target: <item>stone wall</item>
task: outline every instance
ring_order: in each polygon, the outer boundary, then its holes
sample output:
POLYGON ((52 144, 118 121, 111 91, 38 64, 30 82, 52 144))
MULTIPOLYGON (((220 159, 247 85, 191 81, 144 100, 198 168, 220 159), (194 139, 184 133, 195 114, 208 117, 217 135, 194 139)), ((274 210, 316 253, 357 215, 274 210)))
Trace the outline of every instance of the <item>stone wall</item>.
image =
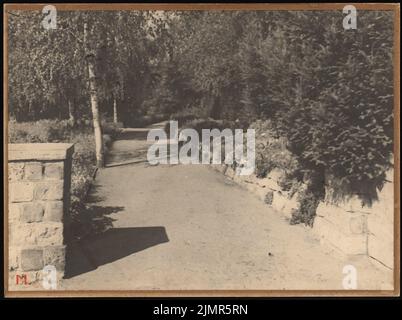
POLYGON ((378 194, 379 199, 372 206, 367 220, 368 238, 368 252, 369 256, 379 261, 390 268, 394 268, 394 232, 395 228, 394 214, 395 210, 394 203, 394 172, 390 171, 387 175, 387 181, 384 186, 378 194))
POLYGON ((37 143, 33 144, 8 144, 8 177, 9 181, 8 198, 8 227, 9 269, 11 282, 18 275, 25 275, 28 283, 39 281, 44 266, 51 265, 55 267, 60 278, 63 276, 65 267, 65 240, 66 226, 69 221, 70 186, 71 180, 71 163, 74 145, 61 143, 37 143))
MULTIPOLYGON (((378 191, 378 201, 375 201, 371 207, 363 207, 360 200, 356 197, 352 197, 348 201, 338 204, 332 204, 328 201, 319 202, 312 231, 323 244, 328 245, 337 249, 345 255, 367 255, 389 268, 393 268, 394 241, 394 216, 393 169, 387 173, 387 181, 382 189, 378 191)), ((231 167, 224 165, 214 165, 214 168, 247 189, 284 216, 286 220, 290 220, 293 212, 299 209, 298 195, 307 186, 301 185, 298 191, 294 193, 282 190, 278 183, 284 173, 278 169, 272 170, 266 178, 260 179, 254 175, 248 176, 237 176, 231 167)))
POLYGON ((290 220, 292 216, 292 212, 299 209, 298 196, 305 186, 301 185, 298 192, 291 192, 283 190, 279 185, 279 182, 282 178, 284 174, 280 169, 275 169, 270 172, 266 178, 258 178, 254 175, 236 175, 234 169, 226 165, 213 165, 214 169, 222 173, 235 182, 248 190, 254 194, 260 199, 280 213, 287 219, 290 220))
POLYGON ((370 207, 364 206, 357 196, 352 197, 346 201, 338 204, 333 204, 328 201, 320 203, 317 209, 313 230, 323 243, 329 244, 346 254, 364 254, 369 256, 378 261, 389 268, 393 268, 394 240, 394 200, 393 169, 387 173, 387 180, 382 189, 377 191, 378 198, 370 207))

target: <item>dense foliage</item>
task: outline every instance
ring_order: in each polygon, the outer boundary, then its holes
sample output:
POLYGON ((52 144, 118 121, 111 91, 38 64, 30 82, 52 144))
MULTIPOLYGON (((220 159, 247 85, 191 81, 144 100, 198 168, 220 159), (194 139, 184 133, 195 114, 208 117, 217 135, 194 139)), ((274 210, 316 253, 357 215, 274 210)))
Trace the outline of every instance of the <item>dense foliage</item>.
POLYGON ((156 53, 155 44, 155 33, 161 21, 157 16, 145 12, 131 11, 124 12, 110 11, 95 11, 91 12, 79 11, 62 11, 57 13, 57 29, 45 30, 41 24, 44 15, 36 11, 18 11, 8 16, 9 58, 9 103, 10 115, 19 121, 28 121, 49 118, 65 119, 70 118, 80 119, 91 118, 91 110, 89 106, 88 79, 85 56, 92 52, 96 57, 96 73, 98 89, 98 98, 102 112, 111 114, 113 99, 117 100, 120 119, 133 118, 137 115, 145 96, 150 92, 153 79, 152 62, 156 53))
MULTIPOLYGON (((279 165, 289 171, 295 171, 294 166, 297 162, 298 176, 320 176, 319 183, 324 183, 324 173, 329 177, 328 182, 340 198, 356 193, 369 202, 376 197, 376 189, 381 186, 385 178, 385 173, 391 165, 393 146, 393 36, 392 12, 359 12, 357 30, 344 30, 342 24, 342 12, 315 12, 234 12, 182 13, 180 21, 172 29, 172 59, 169 63, 174 63, 179 71, 172 80, 189 79, 184 86, 178 87, 184 92, 172 92, 180 102, 180 94, 192 92, 192 109, 206 110, 212 118, 236 120, 245 128, 257 119, 269 119, 272 134, 286 140, 286 152, 292 154, 281 159, 286 165, 279 165)), ((257 150, 257 164, 258 174, 263 175, 280 161, 263 157, 281 157, 257 150)), ((190 107, 183 102, 176 107, 185 111, 190 107)))

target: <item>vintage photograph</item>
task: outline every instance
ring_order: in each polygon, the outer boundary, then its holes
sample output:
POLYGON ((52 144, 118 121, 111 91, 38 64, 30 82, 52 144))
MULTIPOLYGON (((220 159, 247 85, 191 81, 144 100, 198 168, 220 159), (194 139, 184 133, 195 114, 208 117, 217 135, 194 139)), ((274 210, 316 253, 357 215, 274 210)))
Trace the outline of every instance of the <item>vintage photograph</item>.
POLYGON ((4 69, 5 185, 4 226, 6 295, 13 296, 128 296, 198 295, 203 296, 361 295, 368 296, 399 295, 400 266, 399 227, 399 100, 400 30, 399 5, 267 5, 213 5, 11 4, 4 6, 4 69))

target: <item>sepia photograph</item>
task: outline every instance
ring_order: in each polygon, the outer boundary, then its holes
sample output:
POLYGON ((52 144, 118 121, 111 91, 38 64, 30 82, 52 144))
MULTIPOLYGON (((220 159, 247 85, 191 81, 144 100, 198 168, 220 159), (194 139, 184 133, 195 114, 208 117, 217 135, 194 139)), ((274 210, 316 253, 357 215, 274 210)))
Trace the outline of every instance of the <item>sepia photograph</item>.
MULTIPOLYGON (((400 4, 315 4, 7 4, 3 7, 4 73, 4 274, 6 297, 81 297, 246 296, 263 297, 294 296, 400 296, 400 169, 399 165, 400 63, 400 4)), ((201 313, 235 314, 246 310, 234 305, 227 310, 201 308, 201 313)), ((164 314, 163 304, 153 314, 164 314)))

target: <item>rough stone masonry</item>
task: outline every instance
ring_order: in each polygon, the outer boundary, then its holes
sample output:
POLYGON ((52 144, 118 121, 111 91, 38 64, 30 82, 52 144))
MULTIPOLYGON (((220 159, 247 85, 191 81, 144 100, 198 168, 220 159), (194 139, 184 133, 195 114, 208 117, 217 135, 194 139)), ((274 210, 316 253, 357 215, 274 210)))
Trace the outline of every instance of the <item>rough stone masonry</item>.
POLYGON ((65 235, 69 218, 70 189, 71 179, 71 162, 74 149, 73 144, 57 143, 37 143, 33 144, 8 144, 8 177, 9 181, 8 200, 8 234, 10 285, 18 277, 28 284, 38 281, 41 277, 42 270, 47 264, 56 267, 58 279, 64 276, 65 265, 65 235))

